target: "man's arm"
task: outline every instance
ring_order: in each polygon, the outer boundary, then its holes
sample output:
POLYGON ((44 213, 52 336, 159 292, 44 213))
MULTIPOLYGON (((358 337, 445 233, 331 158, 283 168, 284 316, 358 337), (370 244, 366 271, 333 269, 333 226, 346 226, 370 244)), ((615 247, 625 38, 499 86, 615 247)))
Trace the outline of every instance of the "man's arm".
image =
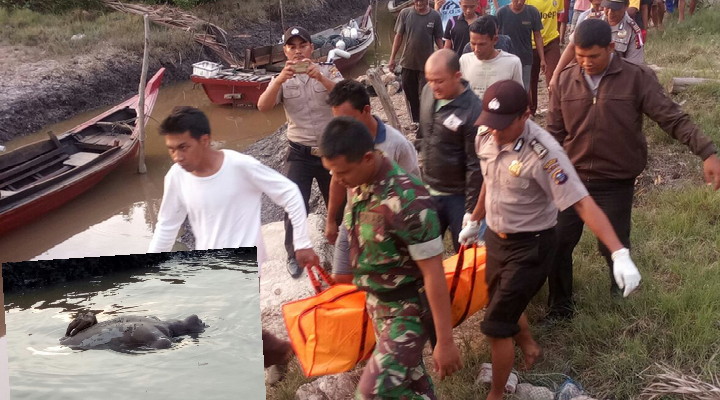
POLYGON ((307 214, 303 198, 297 185, 278 172, 254 159, 254 162, 248 166, 250 177, 254 186, 264 193, 276 204, 282 207, 287 212, 293 227, 293 241, 295 249, 303 249, 312 248, 312 243, 309 238, 307 222, 307 214))
POLYGON ((433 352, 436 369, 441 379, 452 374, 463 367, 459 351, 453 340, 451 314, 450 297, 442 265, 442 254, 427 259, 415 260, 423 275, 424 285, 433 318, 437 340, 437 344, 433 352))
POLYGON ((617 236, 611 224, 606 215, 595 202, 590 195, 584 197, 573 205, 576 212, 598 239, 612 252, 619 250, 624 247, 617 236))
POLYGON ((474 125, 474 121, 479 117, 479 112, 473 114, 469 120, 461 128, 465 130, 464 134, 465 138, 465 158, 466 162, 465 169, 465 191, 466 195, 465 208, 465 212, 470 212, 477 202, 483 179, 479 161, 475 149, 475 138, 477 134, 477 129, 474 125))
POLYGON ((347 193, 345 187, 337 181, 335 177, 331 175, 331 179, 329 187, 329 197, 327 207, 327 215, 326 220, 325 235, 328 241, 333 245, 337 239, 338 233, 338 228, 335 217, 340 211, 347 201, 347 193))
POLYGON ((572 34, 565 49, 562 54, 554 71, 550 82, 548 86, 552 92, 552 87, 556 84, 559 77, 561 71, 569 64, 575 59, 575 47, 573 39, 572 34))
POLYGON ((328 92, 332 91, 335 85, 338 81, 342 80, 342 75, 336 70, 332 66, 334 72, 329 72, 335 77, 327 76, 322 73, 320 66, 314 63, 310 60, 306 60, 311 63, 308 69, 307 73, 309 77, 316 80, 322 84, 328 92))
POLYGON ((266 89, 259 98, 257 106, 259 111, 264 112, 273 109, 276 104, 278 104, 279 95, 281 92, 282 84, 294 76, 295 71, 291 61, 288 61, 282 71, 274 78, 272 80, 266 89))
POLYGON ((533 31, 533 35, 535 42, 537 51, 540 61, 541 72, 544 73, 546 66, 545 56, 544 51, 544 45, 542 36, 541 31, 537 30, 538 31, 533 31))
MULTIPOLYGON (((559 87, 559 83, 557 80, 551 84, 549 94, 549 106, 547 118, 547 123, 546 130, 562 145, 567 134, 564 123, 564 119, 562 111, 561 94, 559 87)), ((568 48, 572 45, 573 44, 569 44, 568 48)), ((557 74, 558 69, 556 69, 557 74)))
POLYGON ((638 42, 638 37, 634 30, 631 29, 631 36, 629 41, 627 50, 626 50, 624 55, 624 59, 635 64, 644 64, 645 61, 644 56, 644 46, 642 42, 638 42), (640 45, 638 48, 638 43, 640 45))
POLYGON ((720 188, 720 160, 717 156, 717 149, 709 137, 702 133, 700 129, 691 119, 689 115, 682 110, 680 106, 667 95, 657 79, 653 71, 645 67, 641 67, 640 81, 635 85, 641 93, 641 109, 667 133, 675 139, 688 146, 691 151, 703 160, 703 167, 706 181, 714 186, 715 191, 720 188))
POLYGON ((399 33, 395 35, 392 46, 390 58, 388 63, 388 67, 392 73, 394 72, 396 64, 395 60, 397 53, 399 50, 403 40, 403 35, 399 33))
POLYGON ((171 251, 181 225, 185 220, 187 216, 187 211, 180 198, 179 189, 168 172, 165 178, 164 183, 164 192, 158 216, 158 221, 147 252, 151 253, 166 252, 171 251))

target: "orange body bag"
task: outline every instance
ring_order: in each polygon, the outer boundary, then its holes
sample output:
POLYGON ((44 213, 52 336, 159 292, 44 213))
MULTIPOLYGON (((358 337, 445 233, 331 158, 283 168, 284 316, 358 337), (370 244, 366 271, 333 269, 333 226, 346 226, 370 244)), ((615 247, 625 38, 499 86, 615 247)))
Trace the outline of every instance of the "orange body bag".
POLYGON ((453 326, 457 326, 470 316, 485 307, 488 301, 488 292, 485 280, 485 268, 486 250, 484 246, 480 247, 475 246, 468 248, 462 246, 457 254, 444 260, 443 265, 451 299, 451 310, 453 326))
POLYGON ((375 337, 372 323, 365 309, 366 293, 351 284, 334 284, 322 267, 316 266, 307 270, 317 294, 308 298, 287 303, 282 306, 283 316, 293 349, 306 376, 316 376, 339 373, 349 371, 359 362, 369 357, 375 345, 375 337), (331 286, 324 291, 320 291, 320 284, 311 269, 315 268, 322 279, 331 286))

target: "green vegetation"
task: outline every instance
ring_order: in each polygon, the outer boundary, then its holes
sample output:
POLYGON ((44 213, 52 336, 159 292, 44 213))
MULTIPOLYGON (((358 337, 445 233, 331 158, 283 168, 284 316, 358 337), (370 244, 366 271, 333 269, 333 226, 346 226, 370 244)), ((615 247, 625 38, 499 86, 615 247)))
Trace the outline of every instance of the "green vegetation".
MULTIPOLYGON (((596 241, 589 231, 585 234, 575 252, 575 284, 578 312, 572 322, 541 326, 536 323, 546 314, 546 291, 541 292, 530 306, 528 313, 535 336, 544 350, 544 357, 532 371, 519 374, 522 381, 554 389, 568 376, 579 382, 596 398, 635 399, 649 383, 652 375, 660 372, 655 363, 661 363, 711 384, 720 377, 720 194, 699 183, 702 175, 700 160, 649 121, 646 127, 654 157, 676 157, 672 153, 678 153, 691 164, 681 187, 647 187, 639 191, 633 216, 633 258, 643 274, 642 286, 628 300, 612 299, 609 292, 609 278, 605 262, 597 253, 596 241)), ((665 85, 673 76, 718 77, 720 70, 720 8, 704 8, 681 24, 667 20, 665 33, 651 30, 646 52, 648 62, 664 67, 658 76, 665 85)), ((440 399, 484 399, 486 388, 473 384, 481 363, 491 361, 487 345, 478 328, 479 314, 456 329, 466 368, 444 382, 436 382, 440 399)), ((716 144, 720 144, 720 84, 706 84, 694 87, 675 98, 716 144)), ((288 382, 282 382, 268 391, 268 399, 292 399, 301 372, 294 369, 288 382)), ((682 399, 668 395, 665 399, 682 399)))

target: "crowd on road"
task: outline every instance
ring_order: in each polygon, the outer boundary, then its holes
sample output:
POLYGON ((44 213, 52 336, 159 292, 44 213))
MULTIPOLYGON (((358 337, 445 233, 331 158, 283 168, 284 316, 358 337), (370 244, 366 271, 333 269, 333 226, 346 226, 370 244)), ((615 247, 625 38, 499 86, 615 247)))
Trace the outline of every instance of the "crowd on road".
MULTIPOLYGON (((492 383, 486 399, 502 399, 506 382, 514 365, 515 345, 521 349, 527 369, 542 355, 523 311, 545 282, 549 281, 549 321, 572 318, 576 310, 573 300, 573 253, 585 224, 595 234, 610 277, 610 295, 627 297, 640 285, 641 275, 630 256, 630 226, 635 178, 643 171, 648 157, 642 121, 645 115, 702 159, 706 182, 720 190, 720 163, 715 146, 663 90, 653 72, 644 65, 642 29, 629 13, 629 0, 591 0, 585 10, 578 0, 573 18, 562 17, 568 5, 554 0, 491 0, 496 15, 486 15, 477 0, 460 0, 462 12, 443 29, 440 14, 425 0, 419 0, 398 15, 389 67, 397 67, 417 130, 415 143, 374 115, 365 86, 342 77, 335 67, 310 61, 313 46, 309 33, 300 26, 290 27, 284 34, 285 66, 257 103, 261 112, 282 104, 288 120, 288 152, 284 175, 239 152, 212 149, 209 121, 200 110, 178 106, 161 124, 160 131, 175 164, 166 175, 163 199, 150 252, 169 251, 183 221, 188 217, 199 249, 257 246, 260 266, 266 259, 260 228, 260 206, 263 193, 285 209, 287 264, 290 275, 299 277, 307 266, 320 264, 308 235, 307 214, 312 183, 316 180, 328 210, 324 235, 335 244, 332 274, 338 282, 352 282, 367 293, 366 308, 374 323, 377 344, 357 386, 358 399, 433 399, 437 396, 421 355, 426 342, 431 339, 436 373, 441 380, 462 368, 460 350, 453 340, 449 295, 442 268, 443 238, 449 232, 453 248, 483 241, 487 249, 486 276, 489 300, 480 329, 491 345, 492 383), (550 103, 544 128, 535 122, 539 73, 549 85, 550 103), (567 20, 572 22, 567 47, 561 52, 567 20)), ((289 344, 263 331, 265 365, 288 363, 289 344)))

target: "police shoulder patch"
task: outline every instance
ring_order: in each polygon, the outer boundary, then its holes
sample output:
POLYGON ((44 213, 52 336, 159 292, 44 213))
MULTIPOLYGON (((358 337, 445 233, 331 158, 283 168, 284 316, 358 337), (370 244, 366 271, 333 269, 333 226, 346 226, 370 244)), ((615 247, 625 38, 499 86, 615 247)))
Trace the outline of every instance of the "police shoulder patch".
POLYGON ((542 159, 547 155, 548 151, 548 149, 541 143, 536 139, 532 139, 529 144, 534 152, 537 154, 538 158, 542 159))
POLYGON ((565 183, 568 179, 568 175, 560 168, 559 168, 554 171, 553 171, 551 175, 554 181, 557 185, 561 185, 565 183))
POLYGON ((558 159, 556 158, 551 158, 553 159, 550 159, 543 165, 543 169, 549 172, 553 170, 557 167, 558 167, 558 159))

